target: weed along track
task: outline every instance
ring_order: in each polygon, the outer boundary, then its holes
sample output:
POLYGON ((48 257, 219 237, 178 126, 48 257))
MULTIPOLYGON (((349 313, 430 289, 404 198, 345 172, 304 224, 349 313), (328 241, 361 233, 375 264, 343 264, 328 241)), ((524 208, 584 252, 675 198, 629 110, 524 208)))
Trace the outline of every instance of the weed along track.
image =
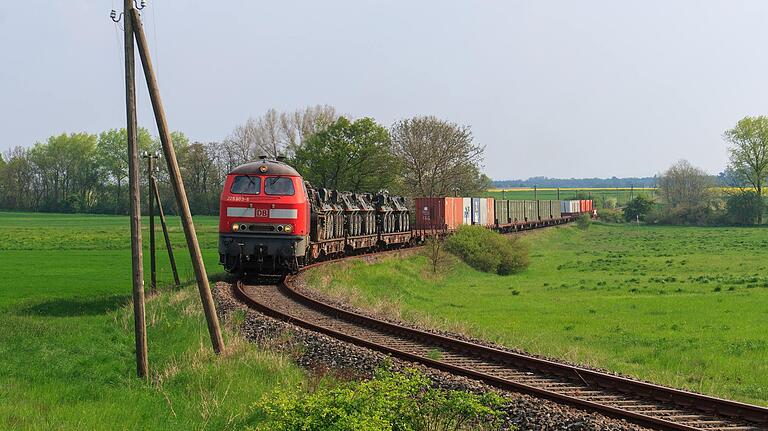
POLYGON ((688 430, 727 430, 740 431, 768 429, 768 409, 756 406, 702 395, 660 386, 480 345, 454 338, 402 326, 341 309, 306 296, 292 287, 293 278, 289 276, 281 283, 270 285, 251 285, 238 282, 235 288, 236 295, 250 307, 272 317, 360 346, 388 354, 403 360, 422 364, 446 372, 475 379, 501 389, 525 393, 631 421, 641 425, 661 429, 688 430))

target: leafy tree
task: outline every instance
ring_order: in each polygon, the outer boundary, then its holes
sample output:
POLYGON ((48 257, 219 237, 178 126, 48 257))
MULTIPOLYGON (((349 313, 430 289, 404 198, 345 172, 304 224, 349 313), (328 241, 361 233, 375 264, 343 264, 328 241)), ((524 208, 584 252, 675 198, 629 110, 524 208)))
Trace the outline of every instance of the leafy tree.
POLYGON ((736 176, 754 188, 755 192, 761 196, 768 174, 768 117, 763 116, 751 117, 747 116, 740 120, 735 127, 723 133, 725 140, 730 143, 729 149, 729 167, 736 176))
POLYGON ((81 212, 88 210, 95 202, 95 190, 100 181, 96 158, 96 148, 97 136, 85 133, 73 133, 50 137, 46 143, 37 143, 29 150, 29 159, 37 171, 39 182, 39 191, 43 200, 42 209, 48 211, 81 212))
POLYGON ((480 166, 482 159, 484 147, 474 143, 470 128, 441 120, 430 116, 402 120, 394 124, 391 129, 394 150, 403 167, 403 183, 405 191, 412 196, 450 196, 457 187, 464 196, 487 189, 490 184, 489 179, 481 173, 480 166))
MULTIPOLYGON (((105 200, 111 201, 112 212, 119 213, 126 213, 128 206, 127 190, 128 176, 128 159, 127 132, 125 128, 119 129, 110 129, 99 134, 97 142, 97 161, 105 181, 103 185, 105 200)), ((148 130, 140 127, 137 132, 137 141, 140 153, 144 151, 154 152, 155 143, 148 130)))
POLYGON ((762 216, 765 211, 765 203, 763 198, 754 191, 750 190, 734 194, 729 196, 727 200, 727 209, 728 221, 735 224, 742 225, 752 225, 756 223, 760 223, 762 216))
POLYGON ((629 201, 623 211, 625 220, 627 221, 644 220, 646 215, 653 209, 653 201, 639 194, 638 196, 629 201))
POLYGON ((316 186, 343 190, 364 191, 374 191, 396 187, 396 179, 398 175, 398 163, 392 152, 391 143, 387 130, 370 118, 362 118, 352 122, 345 117, 341 117, 326 128, 309 137, 304 145, 298 148, 292 161, 293 165, 306 179, 316 186))

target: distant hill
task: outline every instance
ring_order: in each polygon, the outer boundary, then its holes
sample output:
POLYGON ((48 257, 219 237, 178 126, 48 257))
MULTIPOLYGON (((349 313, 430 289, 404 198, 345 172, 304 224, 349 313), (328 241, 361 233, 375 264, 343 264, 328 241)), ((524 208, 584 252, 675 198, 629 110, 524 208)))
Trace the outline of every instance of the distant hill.
POLYGON ((495 188, 531 187, 554 188, 558 187, 567 188, 597 188, 616 187, 625 188, 633 186, 641 188, 644 187, 654 187, 658 184, 656 177, 598 178, 571 178, 567 179, 543 177, 532 177, 525 180, 494 180, 491 185, 495 188))

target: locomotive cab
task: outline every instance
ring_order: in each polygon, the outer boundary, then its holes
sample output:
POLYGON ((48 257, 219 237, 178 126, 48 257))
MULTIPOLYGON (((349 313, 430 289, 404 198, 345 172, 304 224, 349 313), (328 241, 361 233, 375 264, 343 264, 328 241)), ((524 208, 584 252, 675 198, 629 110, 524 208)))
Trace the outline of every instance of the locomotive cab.
POLYGON ((310 212, 307 192, 302 178, 296 170, 283 162, 263 157, 258 161, 238 166, 227 175, 220 201, 219 246, 220 262, 228 272, 253 271, 272 274, 294 271, 303 265, 309 243, 309 224, 310 212))

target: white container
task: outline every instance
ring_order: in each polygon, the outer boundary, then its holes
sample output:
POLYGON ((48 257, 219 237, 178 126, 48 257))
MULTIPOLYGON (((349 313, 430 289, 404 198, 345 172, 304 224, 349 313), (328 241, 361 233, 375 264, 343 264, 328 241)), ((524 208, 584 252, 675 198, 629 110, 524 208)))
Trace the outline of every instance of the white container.
POLYGON ((472 213, 472 199, 470 198, 463 198, 463 224, 466 225, 471 225, 472 223, 472 219, 471 215, 472 213))
POLYGON ((570 202, 569 200, 570 206, 570 213, 579 213, 580 211, 580 201, 578 200, 571 200, 570 202))
POLYGON ((485 226, 489 224, 488 221, 489 217, 488 210, 488 198, 480 198, 479 209, 479 225, 485 226))
POLYGON ((480 207, 481 205, 480 198, 471 198, 471 224, 480 224, 480 207))

